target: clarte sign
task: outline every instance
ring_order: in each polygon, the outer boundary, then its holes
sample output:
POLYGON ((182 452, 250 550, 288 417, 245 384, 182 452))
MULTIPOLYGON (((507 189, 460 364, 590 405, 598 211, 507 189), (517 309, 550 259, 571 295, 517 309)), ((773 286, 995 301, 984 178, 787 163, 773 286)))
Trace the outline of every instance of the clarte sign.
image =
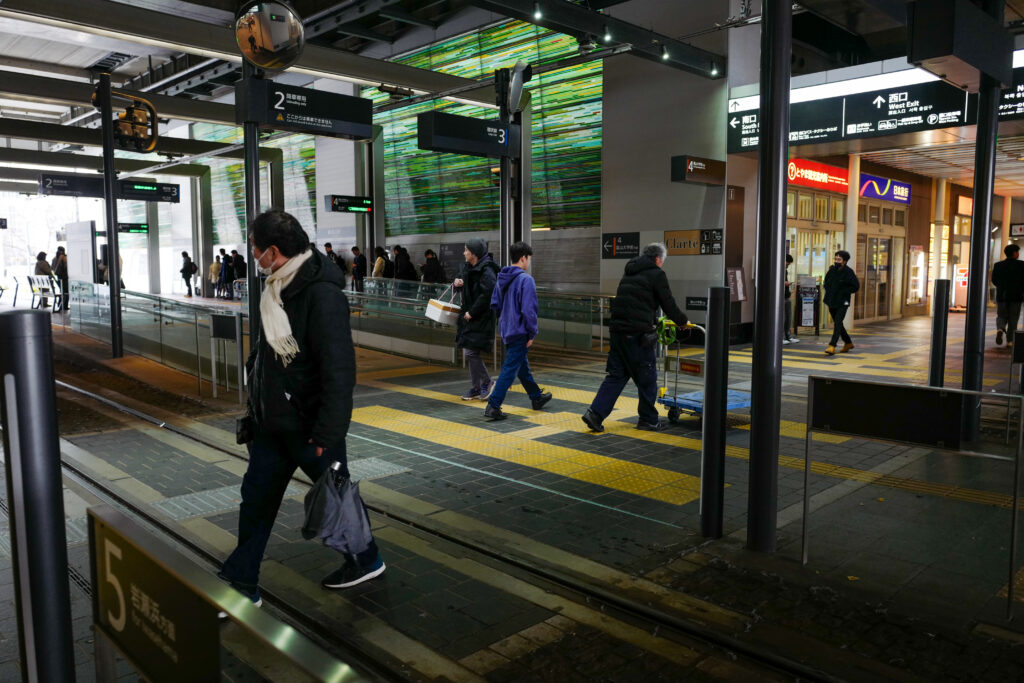
POLYGON ((863 173, 860 176, 860 188, 859 195, 865 198, 886 200, 906 204, 910 204, 910 194, 911 188, 909 184, 863 173))
POLYGON ((835 192, 846 193, 849 187, 848 170, 806 160, 794 158, 789 160, 788 169, 788 180, 790 184, 803 186, 835 192))

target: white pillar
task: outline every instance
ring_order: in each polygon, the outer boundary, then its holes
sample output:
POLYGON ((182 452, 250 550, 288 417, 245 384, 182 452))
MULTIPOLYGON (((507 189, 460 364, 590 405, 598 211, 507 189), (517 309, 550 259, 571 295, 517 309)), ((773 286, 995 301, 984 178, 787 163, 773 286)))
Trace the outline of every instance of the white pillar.
MULTIPOLYGON (((849 157, 848 167, 849 181, 845 221, 844 249, 851 254, 851 261, 848 266, 854 269, 857 250, 858 214, 860 179, 860 156, 852 153, 849 157)), ((854 313, 856 293, 851 298, 849 311, 844 322, 846 329, 853 329, 855 325, 854 313)))
MULTIPOLYGON (((940 271, 941 263, 941 254, 943 246, 943 229, 947 224, 947 216, 946 218, 948 180, 942 179, 933 179, 933 191, 934 203, 932 209, 932 229, 931 252, 929 256, 929 279, 933 280, 942 278, 946 275, 940 271)), ((933 293, 930 289, 927 293, 930 309, 934 315, 933 293)))

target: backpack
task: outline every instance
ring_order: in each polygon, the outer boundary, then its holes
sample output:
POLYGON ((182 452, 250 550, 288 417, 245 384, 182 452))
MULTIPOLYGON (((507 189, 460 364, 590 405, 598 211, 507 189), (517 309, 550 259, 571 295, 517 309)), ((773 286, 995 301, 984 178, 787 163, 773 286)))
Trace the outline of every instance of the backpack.
POLYGON ((394 268, 394 264, 390 259, 385 259, 385 262, 382 277, 389 278, 393 278, 395 273, 394 268))
POLYGON ((198 272, 198 267, 195 261, 190 261, 190 271, 193 275, 194 274, 198 272))

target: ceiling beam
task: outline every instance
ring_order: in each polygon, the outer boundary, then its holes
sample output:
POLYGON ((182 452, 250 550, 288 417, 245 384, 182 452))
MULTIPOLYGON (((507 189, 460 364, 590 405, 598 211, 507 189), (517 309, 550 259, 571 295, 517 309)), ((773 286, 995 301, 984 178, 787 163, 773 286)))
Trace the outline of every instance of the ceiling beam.
MULTIPOLYGON (((21 100, 75 106, 90 106, 94 87, 90 84, 11 72, 0 78, 0 96, 21 100)), ((125 90, 120 92, 150 100, 160 117, 231 125, 235 125, 235 108, 231 105, 125 90)))
POLYGON ((724 78, 726 71, 726 57, 693 46, 670 37, 589 9, 582 5, 576 5, 560 0, 470 0, 471 5, 578 38, 596 37, 600 40, 607 30, 612 36, 611 46, 627 43, 633 46, 631 54, 687 71, 711 79, 724 78), (542 17, 538 20, 534 17, 535 8, 540 8, 542 17))
POLYGON ((365 28, 356 23, 348 23, 335 27, 334 31, 341 34, 360 38, 371 41, 390 44, 394 42, 390 37, 373 30, 365 28))
POLYGON ((345 8, 339 11, 331 11, 323 12, 305 21, 304 33, 306 40, 341 29, 342 25, 359 21, 373 16, 382 10, 399 4, 399 0, 365 0, 350 7, 345 8))
MULTIPOLYGON (((75 29, 87 33, 240 63, 241 58, 230 27, 199 22, 176 15, 160 13, 130 5, 102 0, 4 0, 0 5, 0 16, 75 29)), ((342 80, 372 86, 382 83, 410 88, 420 92, 437 92, 468 84, 471 80, 318 46, 307 44, 301 59, 290 71, 318 77, 342 80)))
MULTIPOLYGON (((44 167, 53 167, 73 169, 88 169, 102 172, 103 160, 101 156, 74 154, 63 152, 45 152, 7 148, 0 148, 0 163, 16 163, 44 167)), ((134 173, 152 166, 152 161, 115 158, 115 171, 123 173, 134 173)), ((208 171, 209 166, 189 164, 180 164, 163 170, 161 174, 174 175, 198 176, 208 171)), ((47 172, 40 170, 36 174, 47 172)))
POLYGON ((420 26, 425 28, 434 29, 438 28, 438 22, 421 18, 397 6, 379 11, 379 16, 406 24, 420 26))
MULTIPOLYGON (((0 119, 0 137, 4 137, 96 147, 102 147, 102 133, 98 129, 6 119, 0 119)), ((223 152, 222 150, 238 146, 230 144, 168 137, 159 137, 154 154, 191 156, 215 153, 222 158, 244 159, 244 154, 242 150, 223 152)), ((262 156, 269 161, 269 153, 262 156)), ((149 166, 158 162, 148 161, 149 166)))

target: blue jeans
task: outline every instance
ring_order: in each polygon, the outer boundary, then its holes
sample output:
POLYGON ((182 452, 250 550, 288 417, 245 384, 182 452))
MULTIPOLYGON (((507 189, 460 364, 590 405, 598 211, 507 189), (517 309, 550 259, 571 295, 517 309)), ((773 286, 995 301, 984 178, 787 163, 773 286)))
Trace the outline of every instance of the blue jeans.
MULTIPOLYGON (((242 484, 238 531, 238 545, 222 566, 222 573, 233 583, 251 592, 258 587, 260 565, 280 506, 287 487, 296 468, 300 468, 315 483, 334 460, 341 461, 343 475, 348 476, 347 459, 344 446, 324 451, 320 457, 316 457, 315 446, 298 434, 268 434, 257 427, 254 441, 248 444, 249 462, 242 484)), ((368 549, 355 558, 361 567, 371 567, 377 559, 378 550, 374 540, 368 549)))
POLYGON ((610 339, 610 350, 606 365, 606 375, 589 409, 603 420, 612 412, 617 400, 628 381, 632 379, 637 388, 639 396, 638 411, 640 420, 655 425, 659 420, 659 414, 655 405, 657 394, 657 375, 655 346, 642 347, 639 342, 639 335, 624 335, 613 333, 610 339))
POLYGON ((506 345, 506 354, 500 375, 497 379, 493 392, 488 400, 489 405, 494 408, 500 408, 512 383, 518 377, 531 400, 538 398, 543 393, 533 378, 529 365, 527 355, 528 349, 525 341, 523 342, 506 345))

